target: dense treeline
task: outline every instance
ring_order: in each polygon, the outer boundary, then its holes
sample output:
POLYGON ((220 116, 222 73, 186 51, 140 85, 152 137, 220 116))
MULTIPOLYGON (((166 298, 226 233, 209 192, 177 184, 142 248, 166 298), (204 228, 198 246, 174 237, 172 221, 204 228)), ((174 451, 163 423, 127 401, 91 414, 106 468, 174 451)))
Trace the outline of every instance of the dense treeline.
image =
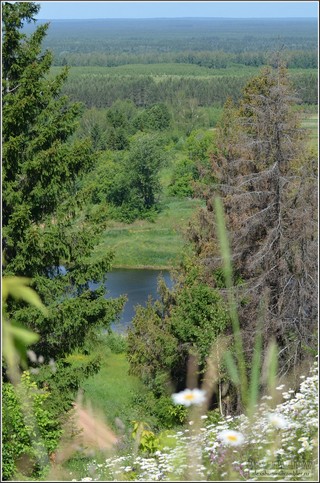
MULTIPOLYGON (((240 97, 242 90, 249 76, 238 76, 190 77, 164 76, 157 79, 151 76, 132 75, 118 76, 103 74, 91 74, 84 71, 82 76, 80 71, 77 75, 73 75, 64 86, 64 91, 73 101, 81 101, 88 107, 109 107, 118 99, 124 100, 129 99, 139 106, 150 106, 156 103, 167 103, 173 106, 180 97, 196 99, 200 106, 223 105, 229 96, 236 102, 240 97)), ((310 72, 293 74, 291 78, 301 103, 317 104, 317 74, 310 72)))
MULTIPOLYGON (((51 21, 50 31, 44 42, 44 47, 52 50, 54 57, 54 65, 87 66, 116 66, 128 64, 179 63, 188 63, 211 68, 224 68, 234 63, 251 66, 259 66, 269 64, 270 53, 280 48, 284 49, 287 65, 291 68, 317 68, 317 23, 311 19, 263 19, 253 19, 249 21, 244 19, 194 19, 140 19, 130 20, 108 19, 80 21, 51 21)), ((26 31, 31 30, 33 26, 26 26, 26 31)))
MULTIPOLYGON (((55 65, 67 65, 75 67, 92 67, 97 66, 109 68, 130 65, 145 65, 172 64, 172 79, 170 74, 162 77, 158 68, 156 77, 142 72, 140 68, 123 76, 112 79, 107 70, 97 77, 89 74, 72 75, 65 87, 65 92, 71 99, 83 101, 87 107, 109 107, 118 99, 130 99, 138 106, 150 106, 156 103, 164 103, 173 104, 174 99, 182 92, 185 97, 196 99, 200 106, 223 105, 230 95, 236 102, 239 98, 246 81, 252 73, 245 74, 242 69, 260 67, 272 63, 273 53, 280 49, 287 66, 291 69, 316 69, 318 64, 317 57, 317 24, 311 19, 204 19, 107 19, 78 21, 51 21, 50 31, 43 45, 53 51, 55 65), (190 79, 187 72, 180 78, 176 78, 177 67, 184 64, 210 70, 215 78, 202 78, 211 76, 206 72, 198 72, 197 79, 190 79), (235 69, 227 76, 219 79, 217 69, 235 69)), ((317 72, 293 72, 291 77, 302 103, 317 104, 317 72)))
MULTIPOLYGON (((268 52, 284 46, 288 51, 303 51, 308 52, 317 50, 317 23, 315 19, 248 19, 192 18, 184 19, 113 19, 58 21, 51 21, 50 30, 43 46, 52 50, 56 60, 67 53, 88 54, 98 53, 129 55, 133 57, 137 55, 149 55, 188 52, 220 52, 237 54, 251 52, 268 52)), ((25 26, 29 31, 33 26, 25 26)))

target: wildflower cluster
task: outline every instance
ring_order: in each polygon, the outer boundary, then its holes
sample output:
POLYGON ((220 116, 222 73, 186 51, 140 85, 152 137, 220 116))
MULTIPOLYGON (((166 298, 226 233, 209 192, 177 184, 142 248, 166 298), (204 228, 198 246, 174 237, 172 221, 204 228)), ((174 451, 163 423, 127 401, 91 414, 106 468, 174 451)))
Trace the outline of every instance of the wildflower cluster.
MULTIPOLYGON (((90 468, 92 477, 91 481, 179 481, 189 479, 205 481, 226 480, 236 480, 255 481, 268 479, 274 481, 291 481, 313 479, 315 475, 317 448, 316 440, 318 427, 317 411, 318 405, 318 367, 316 362, 311 375, 303 380, 299 391, 295 394, 292 389, 282 393, 284 402, 270 409, 270 396, 266 397, 256 409, 255 415, 250 419, 243 415, 235 417, 228 416, 216 424, 210 424, 210 419, 203 416, 201 420, 203 424, 200 428, 192 425, 167 437, 168 444, 149 456, 128 454, 123 456, 109 458, 103 463, 90 468)), ((189 392, 176 398, 179 404, 187 393, 187 402, 192 398, 189 392)), ((194 400, 200 402, 201 394, 197 392, 194 396, 199 396, 194 400)), ((89 481, 87 476, 80 481, 89 481)), ((279 386, 278 391, 282 390, 284 386, 279 386)))

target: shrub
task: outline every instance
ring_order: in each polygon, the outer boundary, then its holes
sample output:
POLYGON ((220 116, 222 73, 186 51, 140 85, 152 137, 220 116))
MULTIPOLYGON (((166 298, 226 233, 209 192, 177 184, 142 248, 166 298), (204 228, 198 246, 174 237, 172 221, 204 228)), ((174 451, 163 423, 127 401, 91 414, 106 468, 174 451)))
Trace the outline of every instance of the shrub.
POLYGON ((194 162, 188 159, 183 159, 176 164, 174 168, 172 177, 171 182, 169 186, 169 194, 173 196, 182 197, 187 197, 193 195, 193 190, 192 183, 194 179, 195 169, 194 162))
POLYGON ((106 346, 110 349, 112 353, 118 354, 126 352, 127 346, 127 339, 125 335, 116 333, 117 332, 111 331, 103 336, 103 340, 106 346))
POLYGON ((23 459, 28 462, 27 468, 28 476, 41 476, 49 461, 48 457, 56 448, 62 433, 59 422, 45 407, 45 401, 50 397, 50 393, 45 389, 40 391, 37 387, 35 383, 31 381, 29 372, 23 372, 20 385, 16 388, 11 383, 4 383, 2 390, 3 405, 2 452, 2 476, 4 480, 12 479, 18 469, 19 459, 23 459))

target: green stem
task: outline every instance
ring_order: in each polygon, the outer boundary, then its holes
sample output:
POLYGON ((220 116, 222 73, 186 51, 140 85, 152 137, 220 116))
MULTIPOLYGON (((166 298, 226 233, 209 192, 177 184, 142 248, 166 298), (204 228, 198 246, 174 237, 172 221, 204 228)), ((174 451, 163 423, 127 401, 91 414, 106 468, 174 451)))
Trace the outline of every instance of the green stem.
POLYGON ((225 223, 224 213, 221 198, 216 196, 214 201, 216 218, 217 232, 223 264, 223 268, 226 286, 228 290, 228 299, 230 316, 232 324, 234 339, 236 358, 238 363, 240 378, 240 392, 243 403, 246 407, 248 395, 248 385, 244 355, 243 344, 238 315, 233 282, 233 274, 229 244, 225 223))

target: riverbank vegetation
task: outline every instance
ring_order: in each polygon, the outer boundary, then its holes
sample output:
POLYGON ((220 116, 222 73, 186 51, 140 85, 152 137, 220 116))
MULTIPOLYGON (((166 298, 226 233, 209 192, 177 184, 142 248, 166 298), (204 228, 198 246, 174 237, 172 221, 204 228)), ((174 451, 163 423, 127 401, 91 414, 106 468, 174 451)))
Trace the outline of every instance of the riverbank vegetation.
POLYGON ((3 479, 43 480, 57 475, 64 480, 121 480, 238 479, 301 479, 303 473, 311 480, 315 474, 316 339, 317 303, 317 65, 316 24, 307 20, 253 20, 249 37, 247 21, 198 19, 74 22, 32 25, 40 6, 28 2, 3 5, 3 273, 7 288, 3 297, 6 333, 11 345, 3 366, 3 479), (104 281, 112 267, 171 268, 174 285, 170 290, 159 280, 159 299, 138 308, 127 335, 114 334, 109 327, 119 316, 126 298, 105 298, 104 281), (65 462, 56 461, 60 438, 79 390, 118 436, 113 455, 80 447, 65 462), (279 53, 279 34, 287 48, 279 53), (262 437, 252 433, 259 426, 262 437))

